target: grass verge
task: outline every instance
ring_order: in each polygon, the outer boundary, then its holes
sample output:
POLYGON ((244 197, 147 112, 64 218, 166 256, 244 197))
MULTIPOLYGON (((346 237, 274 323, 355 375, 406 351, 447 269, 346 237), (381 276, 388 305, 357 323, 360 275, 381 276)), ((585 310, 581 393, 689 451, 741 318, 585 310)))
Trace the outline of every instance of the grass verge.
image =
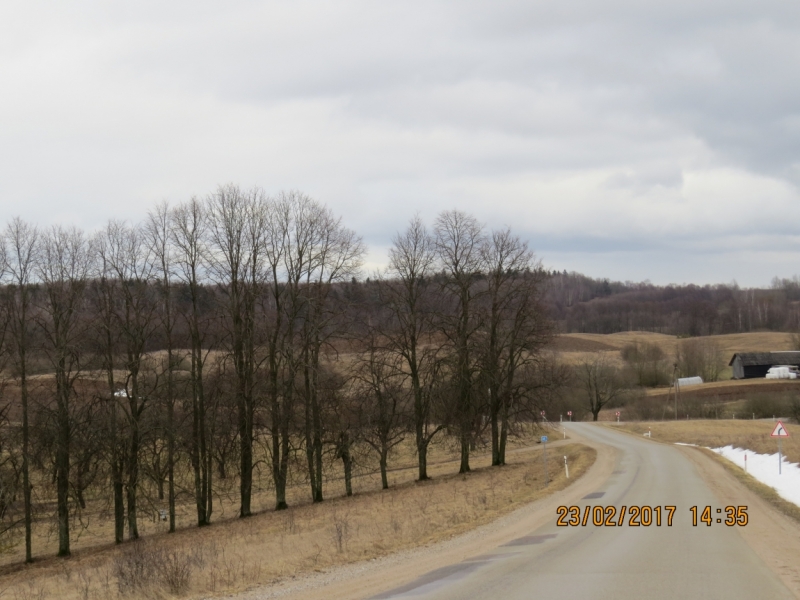
POLYGON ((597 457, 594 449, 575 443, 549 447, 549 486, 544 486, 545 475, 541 446, 523 449, 508 455, 509 464, 501 468, 488 466, 489 456, 476 457, 474 471, 464 475, 444 474, 454 469, 452 464, 442 464, 432 481, 405 483, 385 491, 374 491, 277 512, 262 513, 248 519, 227 522, 200 529, 186 529, 172 535, 158 535, 144 541, 83 555, 79 554, 67 560, 49 559, 0 577, 0 588, 8 598, 58 597, 65 600, 140 597, 197 597, 233 593, 329 568, 443 540, 489 522, 536 499, 558 492, 585 473, 597 457), (568 456, 571 478, 566 480, 561 456, 568 456))

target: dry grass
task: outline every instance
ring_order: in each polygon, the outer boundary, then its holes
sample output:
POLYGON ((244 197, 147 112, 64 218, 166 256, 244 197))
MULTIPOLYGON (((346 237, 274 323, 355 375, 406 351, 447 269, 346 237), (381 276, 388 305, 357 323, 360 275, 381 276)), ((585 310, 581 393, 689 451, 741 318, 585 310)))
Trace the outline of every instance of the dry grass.
MULTIPOLYGON (((563 360, 570 364, 576 364, 593 358, 597 352, 606 352, 610 361, 620 366, 624 363, 618 353, 625 345, 636 342, 641 343, 652 343, 660 346, 667 356, 674 356, 679 337, 658 333, 633 331, 610 334, 590 334, 574 333, 559 335, 554 345, 562 354, 563 360)), ((791 350, 791 334, 779 332, 755 332, 750 333, 718 335, 705 338, 716 342, 727 357, 737 352, 772 351, 791 350)), ((730 378, 730 371, 728 370, 722 375, 730 378)))
MULTIPOLYGON (((800 382, 788 380, 745 379, 743 380, 730 380, 704 383, 696 386, 681 387, 681 395, 704 397, 712 396, 732 400, 745 398, 748 394, 769 392, 800 391, 800 382)), ((664 396, 675 393, 667 388, 647 389, 646 396, 664 396)))
MULTIPOLYGON (((584 334, 578 333, 564 334, 559 337, 557 344, 567 346, 563 349, 570 352, 573 346, 579 351, 591 351, 603 349, 612 349, 619 350, 625 345, 636 342, 656 343, 668 354, 672 355, 679 340, 676 336, 649 332, 630 331, 611 334, 584 334), (598 348, 603 345, 607 348, 598 348)), ((731 354, 738 352, 746 352, 791 350, 791 334, 782 332, 753 332, 751 333, 731 334, 710 336, 703 339, 711 339, 718 343, 724 352, 731 354)))
MULTIPOLYGON (((111 502, 106 487, 87 491, 87 508, 73 519, 71 547, 73 551, 83 552, 106 547, 114 537, 111 502)), ((34 559, 56 554, 58 541, 53 518, 55 509, 51 482, 39 471, 34 471, 34 503, 39 505, 38 518, 34 523, 34 559)), ((141 536, 146 538, 167 532, 167 523, 157 519, 158 509, 166 509, 166 501, 158 501, 153 483, 143 477, 140 481, 138 528, 141 536)), ((412 435, 408 437, 390 453, 388 479, 391 487, 413 482, 417 474, 416 453, 412 435)), ((235 520, 239 511, 238 478, 219 479, 215 470, 212 522, 218 523, 235 520)), ((191 467, 183 461, 176 470, 176 487, 179 491, 176 506, 176 525, 178 529, 193 529, 196 524, 196 510, 190 490, 193 483, 191 467)), ((440 435, 435 438, 429 449, 428 465, 430 474, 442 475, 458 471, 459 448, 453 439, 440 435)), ((354 468, 353 489, 356 494, 380 490, 381 484, 376 457, 361 447, 355 450, 356 462, 354 468)), ((310 491, 305 479, 305 457, 299 453, 293 459, 290 470, 290 484, 287 489, 287 501, 291 507, 309 503, 310 491)), ((254 472, 252 503, 253 513, 268 512, 274 508, 275 496, 270 472, 263 467, 254 472)), ((0 568, 12 566, 25 560, 21 527, 11 533, 5 534, 0 555, 0 568)), ((344 495, 344 479, 341 461, 329 458, 324 464, 324 498, 329 499, 344 495)), ((516 435, 509 437, 509 453, 529 448, 543 432, 540 427, 519 425, 516 435)), ((486 449, 475 454, 476 465, 486 460, 486 449)), ((268 440, 261 438, 257 447, 262 449, 268 440)))
MULTIPOLYGON (((679 442, 714 448, 730 445, 751 450, 758 453, 773 454, 777 452, 777 441, 769 436, 774 427, 774 422, 763 420, 680 420, 676 421, 640 422, 615 424, 611 426, 640 435, 651 430, 653 440, 671 443, 679 442)), ((782 440, 782 448, 787 459, 793 462, 800 462, 800 429, 789 424, 786 428, 795 436, 782 440)))
POLYGON ((213 593, 234 592, 340 564, 361 560, 448 538, 475 527, 545 495, 559 491, 583 474, 594 461, 595 451, 580 444, 568 444, 552 448, 552 458, 568 455, 572 478, 566 481, 560 461, 550 461, 550 485, 545 489, 541 446, 521 448, 509 454, 509 464, 502 468, 488 468, 488 455, 475 456, 475 470, 467 475, 452 475, 456 463, 442 462, 430 468, 435 479, 421 483, 407 481, 389 490, 363 493, 351 498, 339 498, 315 505, 305 505, 281 512, 264 512, 244 521, 236 520, 202 529, 185 529, 173 535, 157 535, 140 545, 131 545, 78 554, 67 560, 48 559, 0 576, 0 588, 8 598, 60 597, 66 600, 125 597, 172 597, 173 592, 192 597, 213 593))

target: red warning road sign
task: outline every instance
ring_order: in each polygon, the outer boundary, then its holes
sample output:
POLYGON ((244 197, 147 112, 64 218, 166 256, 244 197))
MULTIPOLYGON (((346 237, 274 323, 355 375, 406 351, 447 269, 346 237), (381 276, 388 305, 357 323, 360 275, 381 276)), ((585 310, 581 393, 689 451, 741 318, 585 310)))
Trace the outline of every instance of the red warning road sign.
POLYGON ((771 437, 789 437, 789 433, 785 428, 781 421, 778 421, 775 426, 771 434, 771 437))

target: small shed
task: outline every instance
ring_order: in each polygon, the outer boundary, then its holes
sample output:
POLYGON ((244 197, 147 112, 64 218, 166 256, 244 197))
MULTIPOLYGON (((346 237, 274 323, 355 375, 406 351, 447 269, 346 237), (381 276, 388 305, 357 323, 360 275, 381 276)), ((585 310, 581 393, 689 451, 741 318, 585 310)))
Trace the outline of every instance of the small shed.
POLYGON ((733 379, 764 378, 771 367, 780 365, 800 367, 800 351, 779 351, 775 352, 756 352, 738 353, 734 354, 729 364, 733 370, 733 379))

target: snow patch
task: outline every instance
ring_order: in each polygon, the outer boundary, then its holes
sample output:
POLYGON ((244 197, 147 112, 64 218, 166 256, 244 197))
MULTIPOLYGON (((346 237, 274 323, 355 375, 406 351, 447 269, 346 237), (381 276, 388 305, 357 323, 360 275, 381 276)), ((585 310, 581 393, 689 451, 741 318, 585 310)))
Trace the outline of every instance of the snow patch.
POLYGON ((781 468, 782 474, 778 474, 778 454, 759 454, 746 449, 736 448, 730 445, 720 448, 710 448, 713 452, 717 453, 744 469, 745 463, 744 457, 747 456, 747 472, 757 480, 773 488, 782 498, 800 506, 800 465, 786 461, 785 457, 782 457, 781 468))

